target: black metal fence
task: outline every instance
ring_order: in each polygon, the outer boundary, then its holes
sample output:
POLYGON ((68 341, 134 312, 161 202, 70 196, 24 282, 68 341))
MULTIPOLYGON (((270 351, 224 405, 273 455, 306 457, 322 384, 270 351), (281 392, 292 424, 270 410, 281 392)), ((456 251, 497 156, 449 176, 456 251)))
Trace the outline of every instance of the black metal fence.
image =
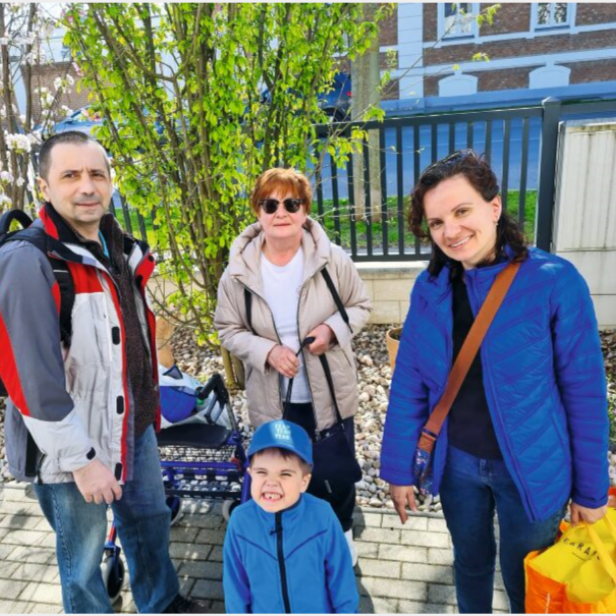
MULTIPOLYGON (((531 243, 549 251, 551 247, 559 123, 565 119, 602 116, 616 117, 616 101, 563 103, 548 98, 542 105, 502 110, 490 110, 390 118, 356 125, 378 138, 364 142, 359 179, 354 175, 352 154, 344 167, 339 169, 330 153, 324 153, 318 166, 313 170, 316 201, 313 214, 325 227, 332 241, 346 249, 355 261, 393 261, 426 259, 431 249, 408 231, 409 194, 421 171, 430 164, 459 149, 471 148, 484 155, 499 178, 504 207, 516 217, 531 243), (378 160, 378 174, 371 173, 371 161, 378 160), (370 153, 373 141, 379 144, 370 153), (375 175, 379 185, 373 186, 375 175)), ((148 230, 154 229, 154 218, 148 220, 124 203, 116 192, 111 209, 125 229, 138 237, 147 238, 148 230)), ((321 148, 337 125, 324 125, 317 128, 321 148)), ((354 125, 349 123, 344 132, 350 132, 354 125)))
MULTIPOLYGON (((322 163, 315 171, 317 216, 327 229, 333 241, 347 249, 355 261, 424 260, 431 249, 408 231, 409 194, 421 171, 430 164, 459 149, 471 148, 484 155, 499 178, 504 207, 516 217, 531 242, 548 251, 551 247, 558 127, 561 120, 576 117, 591 117, 598 114, 616 116, 616 101, 565 104, 549 99, 539 106, 502 110, 492 110, 391 118, 359 125, 364 130, 378 132, 378 175, 370 172, 370 141, 364 142, 360 186, 354 174, 352 156, 345 168, 338 168, 329 153, 323 156, 322 163), (373 185, 375 177, 379 180, 377 191, 373 185)), ((335 126, 321 126, 318 134, 324 141, 335 126)))

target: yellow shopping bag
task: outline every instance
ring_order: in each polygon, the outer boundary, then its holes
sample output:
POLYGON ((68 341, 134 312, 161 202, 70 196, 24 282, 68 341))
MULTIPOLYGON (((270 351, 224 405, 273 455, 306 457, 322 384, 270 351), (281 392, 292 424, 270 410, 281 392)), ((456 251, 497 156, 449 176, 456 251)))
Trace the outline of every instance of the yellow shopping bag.
POLYGON ((542 552, 532 552, 525 558, 526 590, 526 613, 616 613, 616 607, 616 509, 608 509, 607 515, 600 521, 592 525, 583 524, 567 528, 560 538, 553 546, 542 552))

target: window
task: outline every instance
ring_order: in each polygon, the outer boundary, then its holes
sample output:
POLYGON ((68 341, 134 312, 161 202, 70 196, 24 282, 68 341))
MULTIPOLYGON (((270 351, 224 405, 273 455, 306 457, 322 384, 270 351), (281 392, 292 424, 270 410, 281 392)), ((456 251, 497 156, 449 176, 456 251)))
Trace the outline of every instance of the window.
POLYGON ((475 32, 475 21, 472 12, 472 3, 446 3, 439 5, 444 7, 443 37, 447 38, 474 36, 475 32))
POLYGON ((536 28, 556 27, 569 25, 570 14, 569 3, 538 3, 537 7, 536 24, 536 28))

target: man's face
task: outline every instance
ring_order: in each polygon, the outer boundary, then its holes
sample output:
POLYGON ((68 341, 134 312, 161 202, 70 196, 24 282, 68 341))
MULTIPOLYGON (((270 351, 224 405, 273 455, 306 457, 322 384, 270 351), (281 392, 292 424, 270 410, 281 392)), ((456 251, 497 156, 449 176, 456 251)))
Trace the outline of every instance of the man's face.
POLYGON ((47 179, 39 178, 39 186, 46 200, 52 204, 58 213, 78 231, 86 236, 98 231, 100 220, 108 210, 113 190, 105 151, 101 146, 95 143, 76 144, 72 143, 62 143, 53 147, 50 154, 50 166, 47 179))

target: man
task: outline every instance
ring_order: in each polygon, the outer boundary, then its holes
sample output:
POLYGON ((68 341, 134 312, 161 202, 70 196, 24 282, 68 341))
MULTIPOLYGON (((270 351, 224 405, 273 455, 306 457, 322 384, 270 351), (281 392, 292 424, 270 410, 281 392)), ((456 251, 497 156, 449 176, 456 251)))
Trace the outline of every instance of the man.
POLYGON ((6 419, 6 446, 10 469, 16 479, 35 481, 34 489, 44 513, 57 535, 56 550, 62 585, 64 607, 67 613, 113 613, 100 570, 107 525, 106 508, 111 506, 128 565, 135 604, 141 613, 205 613, 204 606, 182 597, 168 550, 170 513, 166 505, 154 428, 160 420, 154 318, 146 299, 146 283, 155 265, 147 245, 124 234, 108 210, 113 191, 109 162, 104 149, 94 140, 81 132, 71 131, 56 135, 44 143, 41 150, 39 186, 46 202, 34 227, 39 230, 49 255, 68 265, 75 293, 70 339, 61 336, 59 314, 63 299, 49 258, 36 246, 26 241, 10 241, 0 250, 0 372, 10 397, 6 419))

